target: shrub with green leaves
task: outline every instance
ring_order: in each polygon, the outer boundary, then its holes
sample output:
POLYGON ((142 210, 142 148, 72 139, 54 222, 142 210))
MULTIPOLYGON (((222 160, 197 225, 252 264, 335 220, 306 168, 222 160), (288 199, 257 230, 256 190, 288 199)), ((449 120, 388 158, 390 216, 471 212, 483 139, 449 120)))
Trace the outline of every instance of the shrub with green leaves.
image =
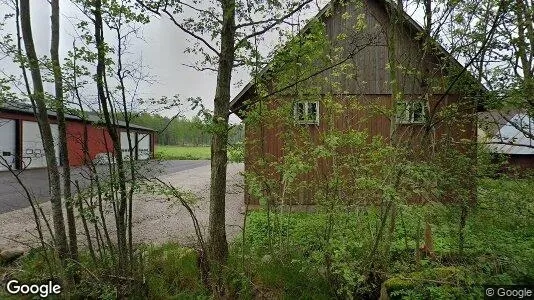
POLYGON ((374 296, 383 288, 395 299, 454 299, 459 297, 480 298, 483 284, 526 284, 534 281, 534 196, 530 191, 534 185, 533 179, 494 179, 482 178, 479 183, 477 204, 471 209, 465 230, 465 252, 458 253, 458 207, 437 203, 429 205, 398 205, 393 234, 386 246, 390 255, 376 258, 369 274, 369 252, 373 245, 374 225, 380 221, 380 209, 376 206, 366 206, 331 212, 323 210, 312 212, 250 212, 247 218, 247 226, 243 239, 237 239, 234 247, 232 264, 240 267, 244 263, 250 285, 263 287, 286 297, 300 298, 303 294, 296 291, 294 286, 305 286, 319 295, 339 296, 356 298, 374 296), (432 231, 435 258, 422 255, 417 259, 417 250, 424 242, 424 221, 428 221, 432 231), (311 279, 314 287, 309 287, 311 279))

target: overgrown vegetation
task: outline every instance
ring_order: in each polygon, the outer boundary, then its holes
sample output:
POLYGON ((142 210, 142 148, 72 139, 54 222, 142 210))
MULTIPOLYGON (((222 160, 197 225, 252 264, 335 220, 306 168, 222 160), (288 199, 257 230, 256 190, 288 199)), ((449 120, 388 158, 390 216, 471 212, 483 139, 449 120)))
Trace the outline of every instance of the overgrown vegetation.
MULTIPOLYGON (((323 16, 337 16, 340 26, 327 26, 315 18, 302 30, 299 12, 314 1, 215 1, 207 8, 180 1, 75 1, 86 19, 76 21, 81 47, 73 46, 63 67, 54 57, 52 67, 34 53, 28 0, 22 0, 20 19, 18 1, 13 2, 15 13, 5 16, 24 23, 16 39, 6 34, 2 50, 25 71, 27 67, 33 74, 32 85, 24 72, 25 90, 19 97, 38 101, 43 143, 48 143, 46 154, 54 160, 54 149, 46 112, 48 99, 39 71, 55 77, 58 107, 64 110, 60 95, 70 93, 84 122, 84 109, 90 109, 79 93, 84 88, 97 95, 99 116, 104 119, 114 152, 108 156, 109 178, 101 178, 91 159, 85 158, 89 173, 89 188, 67 197, 64 208, 75 209, 83 227, 76 228, 71 210, 68 227, 64 223, 57 163, 50 161, 54 199, 54 233, 46 221, 50 218, 33 206, 41 247, 1 270, 4 279, 16 278, 27 283, 54 280, 64 284, 66 298, 222 298, 351 299, 388 297, 417 299, 482 297, 482 284, 524 284, 534 282, 533 178, 507 178, 477 154, 475 114, 486 98, 479 84, 488 68, 498 78, 484 78, 499 100, 518 100, 517 110, 532 102, 532 72, 518 73, 529 65, 527 36, 532 36, 529 8, 520 1, 506 9, 509 3, 486 1, 486 19, 473 20, 475 2, 466 1, 467 7, 423 0, 426 23, 422 31, 415 25, 407 40, 403 1, 384 4, 385 22, 374 22, 361 1, 334 1, 323 16), (213 113, 203 109, 205 120, 172 119, 141 112, 142 105, 168 105, 166 99, 135 103, 136 88, 144 74, 137 65, 124 61, 127 42, 155 14, 170 18, 176 26, 197 41, 186 49, 204 59, 193 68, 217 71, 213 113), (151 184, 129 159, 135 151, 129 134, 126 148, 115 126, 119 119, 124 121, 128 133, 130 122, 158 129, 163 144, 212 145, 183 153, 181 148, 162 146, 158 155, 162 158, 212 158, 208 235, 203 232, 191 206, 193 195, 156 179, 151 184), (247 142, 246 193, 262 210, 248 214, 241 236, 228 247, 226 232, 226 167, 229 160, 243 161, 242 126, 231 127, 228 121, 233 69, 240 66, 252 67, 255 87, 241 108, 251 134, 247 142), (173 244, 158 246, 134 245, 134 194, 143 189, 178 201, 191 217, 197 238, 195 249, 173 244), (455 56, 470 59, 464 68, 450 58, 435 54, 439 28, 451 28, 450 36, 471 36, 455 56), (362 76, 368 71, 358 64, 359 54, 370 47, 373 54, 383 50, 383 64, 369 68, 381 73, 375 84, 380 93, 366 91, 362 76), (280 49, 264 73, 259 44, 264 33, 277 30, 288 43, 280 49), (514 44, 501 60, 514 64, 515 79, 506 83, 506 71, 486 66, 483 59, 501 52, 503 39, 514 44), (464 80, 466 71, 479 61, 477 80, 464 80), (314 212, 298 212, 297 204, 313 204, 314 212), (60 67, 64 72, 66 92, 59 85, 60 67), (518 33, 501 29, 510 23, 516 24, 518 33), (21 37, 25 39, 26 55, 22 54, 21 37), (291 26, 291 33, 278 27, 291 26), (470 12, 469 18, 457 17, 470 12)), ((59 24, 59 4, 54 0, 54 21, 59 24)), ((4 83, 17 84, 15 76, 0 82, 4 92, 4 83)), ((85 153, 89 144, 86 132, 83 138, 85 153)))
MULTIPOLYGON (((479 203, 474 207, 466 227, 466 245, 464 255, 459 255, 457 237, 457 213, 448 206, 437 203, 425 206, 413 205, 401 207, 391 242, 391 256, 379 258, 382 263, 388 266, 387 271, 372 279, 362 276, 365 255, 374 234, 368 230, 379 218, 375 207, 357 207, 336 215, 334 225, 329 221, 332 216, 322 211, 308 212, 282 212, 269 215, 261 211, 248 213, 246 230, 243 237, 238 237, 232 245, 225 279, 232 296, 240 299, 263 298, 292 299, 329 299, 341 294, 359 299, 378 295, 383 285, 394 298, 427 299, 451 299, 460 297, 483 298, 483 284, 527 284, 534 281, 534 206, 534 196, 529 193, 534 183, 532 179, 482 178, 478 190, 479 203), (416 249, 423 233, 422 222, 429 218, 433 235, 435 256, 417 258, 416 249), (327 231, 332 231, 327 241, 327 231)), ((159 246, 144 246, 136 251, 141 254, 143 263, 140 271, 145 279, 135 292, 129 294, 131 298, 172 299, 209 298, 209 291, 202 285, 198 264, 198 255, 195 250, 174 244, 159 246)), ((116 290, 116 279, 91 261, 88 255, 81 255, 82 279, 74 294, 113 300, 121 291, 116 290)), ((37 248, 16 265, 0 269, 10 277, 26 282, 42 282, 50 278, 49 272, 37 248)), ((0 293, 2 299, 8 296, 0 293)))
MULTIPOLYGON (((333 225, 329 220, 330 216, 325 212, 305 213, 279 213, 269 217, 263 212, 251 213, 245 237, 245 251, 249 256, 244 269, 260 278, 254 283, 262 287, 263 276, 270 278, 284 278, 281 289, 288 298, 303 298, 302 289, 291 288, 299 285, 299 277, 284 275, 285 270, 274 266, 294 266, 297 273, 302 273, 301 278, 320 278, 328 282, 328 264, 333 265, 334 285, 324 284, 328 289, 321 291, 330 295, 343 294, 347 297, 364 298, 379 293, 382 281, 393 296, 406 296, 417 299, 456 298, 468 295, 473 298, 484 298, 482 284, 526 284, 534 281, 534 233, 531 229, 534 224, 534 198, 528 193, 534 182, 530 180, 498 179, 482 179, 479 188, 479 204, 474 207, 466 227, 466 243, 464 255, 458 254, 458 240, 457 213, 448 206, 437 203, 425 206, 414 205, 399 207, 399 214, 391 244, 391 256, 379 258, 382 264, 387 265, 385 272, 372 279, 361 275, 367 262, 361 259, 366 256, 373 233, 368 230, 380 219, 375 207, 357 207, 344 213, 337 213, 333 225), (429 219, 434 241, 434 256, 418 258, 417 250, 423 234, 422 223, 429 219), (333 238, 325 241, 329 229, 333 238), (263 273, 265 266, 271 274, 263 273)), ((264 288, 268 290, 273 287, 267 283, 264 288)))
MULTIPOLYGON (((209 146, 211 137, 207 130, 209 122, 198 117, 188 118, 182 117, 174 118, 164 117, 158 114, 140 113, 131 119, 133 123, 153 129, 157 131, 157 140, 160 145, 173 145, 185 147, 192 146, 196 147, 203 146, 209 146)), ((231 127, 229 134, 229 143, 233 144, 242 142, 244 137, 244 128, 242 124, 238 124, 231 127)))

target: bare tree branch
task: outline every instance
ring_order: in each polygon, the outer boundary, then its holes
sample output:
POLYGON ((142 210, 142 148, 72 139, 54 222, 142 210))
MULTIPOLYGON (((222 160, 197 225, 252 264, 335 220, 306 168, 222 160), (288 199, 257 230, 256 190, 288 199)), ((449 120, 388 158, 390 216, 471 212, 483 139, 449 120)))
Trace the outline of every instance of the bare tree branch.
POLYGON ((297 6, 286 14, 279 18, 274 18, 267 20, 261 20, 263 21, 245 23, 240 25, 237 25, 236 28, 241 28, 247 26, 255 26, 259 24, 272 22, 271 24, 267 25, 261 29, 252 33, 247 35, 239 40, 236 44, 235 48, 237 49, 241 47, 243 43, 252 38, 256 36, 259 36, 264 34, 290 17, 301 10, 307 5, 314 0, 306 0, 297 6))
POLYGON ((220 52, 214 47, 204 38, 185 27, 184 25, 177 21, 175 17, 172 13, 168 11, 166 7, 163 7, 160 12, 156 7, 156 9, 152 8, 145 3, 141 0, 136 0, 136 2, 144 8, 153 13, 161 17, 161 13, 162 12, 169 17, 170 20, 181 30, 199 41, 207 47, 212 51, 218 56, 220 56, 220 52))

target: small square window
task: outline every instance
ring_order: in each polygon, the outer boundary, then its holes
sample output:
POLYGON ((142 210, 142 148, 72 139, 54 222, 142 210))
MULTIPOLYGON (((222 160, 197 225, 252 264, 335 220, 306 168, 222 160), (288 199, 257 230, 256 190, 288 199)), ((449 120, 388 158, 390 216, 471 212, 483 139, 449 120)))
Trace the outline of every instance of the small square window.
POLYGON ((425 106, 423 102, 414 102, 412 106, 412 111, 413 109, 412 116, 413 114, 412 121, 415 122, 420 123, 424 122, 425 110, 425 106))
POLYGON ((425 101, 398 101, 397 104, 397 110, 396 119, 397 123, 402 124, 419 124, 424 123, 426 118, 427 112, 427 105, 425 101))
POLYGON ((319 103, 316 101, 299 101, 294 104, 294 118, 297 123, 302 124, 319 124, 319 103))

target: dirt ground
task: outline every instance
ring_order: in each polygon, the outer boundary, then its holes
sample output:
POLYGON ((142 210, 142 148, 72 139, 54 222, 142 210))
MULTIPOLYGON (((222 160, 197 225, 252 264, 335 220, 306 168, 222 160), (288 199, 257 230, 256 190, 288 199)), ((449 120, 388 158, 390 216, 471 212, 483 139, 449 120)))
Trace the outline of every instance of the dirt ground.
MULTIPOLYGON (((186 244, 194 244, 196 240, 191 219, 186 210, 177 202, 160 195, 151 195, 140 193, 134 196, 134 224, 133 229, 134 243, 146 243, 159 244, 171 241, 186 244)), ((209 191, 210 165, 160 176, 161 180, 185 191, 189 191, 196 195, 199 199, 193 206, 198 221, 206 233, 209 219, 209 191)), ((5 213, 0 215, 0 249, 19 248, 27 249, 38 244, 36 228, 30 207, 5 213)), ((228 164, 227 179, 226 228, 229 240, 239 234, 243 219, 242 209, 243 201, 243 179, 241 175, 243 164, 228 164)), ((50 216, 50 202, 41 205, 46 215, 50 216)), ((86 237, 80 234, 79 240, 82 244, 86 237)), ((112 219, 109 217, 108 226, 113 227, 112 219)), ((82 232, 81 221, 77 228, 82 232)))

